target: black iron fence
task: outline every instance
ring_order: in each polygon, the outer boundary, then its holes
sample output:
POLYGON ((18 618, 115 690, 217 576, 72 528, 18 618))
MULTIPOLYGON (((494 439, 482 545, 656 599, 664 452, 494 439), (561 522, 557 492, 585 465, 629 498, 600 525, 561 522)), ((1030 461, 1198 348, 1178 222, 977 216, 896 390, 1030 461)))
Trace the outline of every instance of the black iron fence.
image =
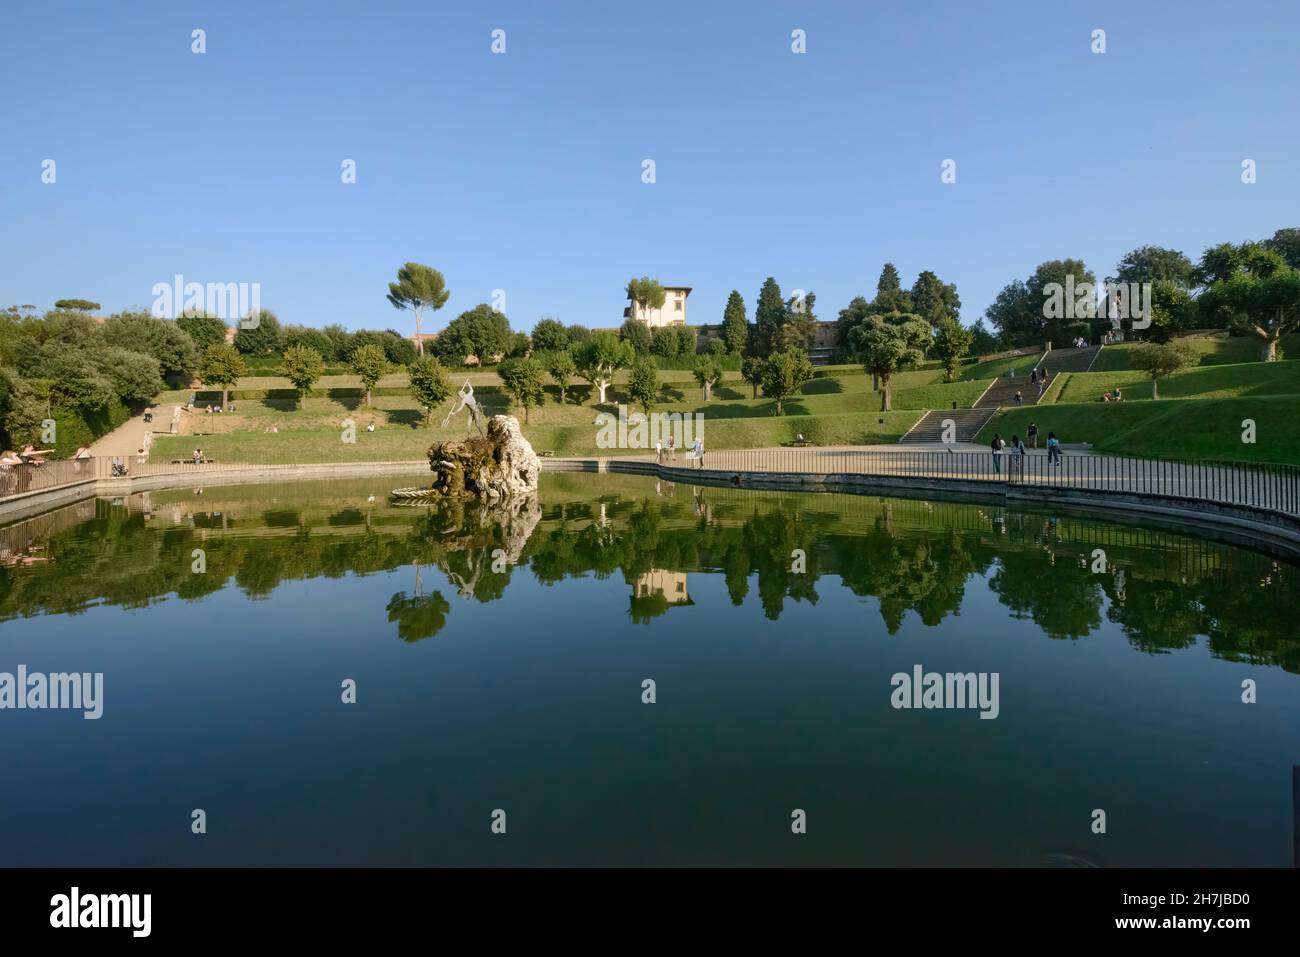
POLYGON ((1156 459, 1073 453, 1050 454, 1044 449, 1027 450, 1023 455, 972 451, 787 448, 780 449, 708 451, 700 460, 688 453, 663 458, 663 464, 682 468, 729 472, 759 472, 824 475, 847 474, 928 480, 978 482, 1188 499, 1249 508, 1291 517, 1300 516, 1300 467, 1277 464, 1156 459))

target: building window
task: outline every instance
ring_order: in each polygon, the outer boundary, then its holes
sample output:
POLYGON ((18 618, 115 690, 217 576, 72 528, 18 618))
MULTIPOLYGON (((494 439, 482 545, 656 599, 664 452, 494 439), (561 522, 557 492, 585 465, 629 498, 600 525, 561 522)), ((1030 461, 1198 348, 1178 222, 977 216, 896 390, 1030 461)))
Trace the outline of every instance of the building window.
POLYGON ((675 301, 675 311, 680 313, 683 309, 683 302, 679 299, 675 301))

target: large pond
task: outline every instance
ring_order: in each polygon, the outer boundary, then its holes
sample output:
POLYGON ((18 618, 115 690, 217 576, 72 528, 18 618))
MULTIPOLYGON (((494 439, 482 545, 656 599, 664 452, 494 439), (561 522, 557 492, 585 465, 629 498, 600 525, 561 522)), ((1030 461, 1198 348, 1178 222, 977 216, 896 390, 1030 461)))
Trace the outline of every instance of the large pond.
POLYGON ((921 500, 697 488, 640 477, 544 474, 542 495, 508 510, 390 505, 386 492, 406 479, 188 489, 85 502, 0 531, 0 673, 103 673, 98 720, 74 710, 0 709, 0 865, 693 864, 1291 865, 1293 765, 1300 763, 1300 575, 1295 567, 1249 550, 1125 522, 921 500))

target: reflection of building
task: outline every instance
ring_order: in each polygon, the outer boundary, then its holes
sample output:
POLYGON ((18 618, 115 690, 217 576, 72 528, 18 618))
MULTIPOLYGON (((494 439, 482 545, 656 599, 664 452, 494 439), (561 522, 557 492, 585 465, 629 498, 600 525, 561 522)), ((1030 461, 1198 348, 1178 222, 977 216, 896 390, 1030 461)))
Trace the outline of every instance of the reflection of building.
POLYGON ((665 326, 686 324, 686 300, 692 287, 684 287, 664 286, 665 300, 663 306, 657 309, 643 309, 641 305, 632 299, 624 311, 625 318, 634 318, 645 323, 652 328, 665 326))
POLYGON ((687 573, 675 571, 653 569, 639 576, 634 586, 633 598, 648 598, 661 594, 669 605, 688 605, 693 604, 687 589, 687 573))

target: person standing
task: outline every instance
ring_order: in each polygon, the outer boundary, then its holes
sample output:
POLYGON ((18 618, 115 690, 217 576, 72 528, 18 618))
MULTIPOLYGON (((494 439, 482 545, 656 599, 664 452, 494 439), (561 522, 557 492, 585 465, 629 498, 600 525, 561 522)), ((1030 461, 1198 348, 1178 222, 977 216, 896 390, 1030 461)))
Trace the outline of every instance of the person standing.
POLYGON ((696 468, 703 468, 704 449, 701 437, 696 437, 692 450, 693 456, 696 461, 696 468))
POLYGON ((1027 436, 1030 441, 1030 447, 1037 449, 1038 432, 1038 428, 1034 422, 1032 422, 1028 425, 1027 432, 1027 436))
POLYGON ((667 447, 668 456, 670 461, 675 462, 675 436, 670 434, 668 438, 667 447))
POLYGON ((1013 434, 1011 441, 1011 467, 1010 472, 1011 476, 1018 479, 1023 477, 1023 468, 1025 451, 1025 447, 1023 442, 1018 435, 1013 434))
POLYGON ((990 446, 995 474, 1001 475, 1001 460, 1002 454, 1005 444, 999 434, 995 433, 990 446))
POLYGON ((655 447, 656 453, 656 462, 658 465, 662 465, 663 459, 663 445, 661 439, 656 439, 655 447))
POLYGON ((1049 431, 1047 439, 1047 446, 1049 466, 1054 464, 1059 468, 1061 464, 1061 449, 1059 441, 1054 432, 1049 431))

